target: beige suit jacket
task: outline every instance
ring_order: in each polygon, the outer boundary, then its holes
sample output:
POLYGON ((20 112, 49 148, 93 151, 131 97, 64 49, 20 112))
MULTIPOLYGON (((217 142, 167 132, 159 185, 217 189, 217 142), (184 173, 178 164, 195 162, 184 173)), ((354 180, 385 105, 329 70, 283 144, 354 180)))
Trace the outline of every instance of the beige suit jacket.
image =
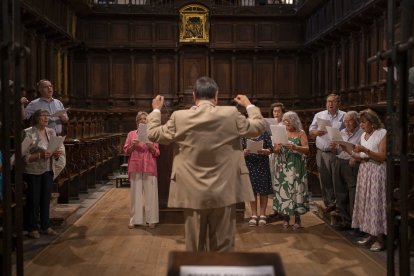
POLYGON ((253 193, 240 141, 240 136, 248 136, 253 137, 257 136, 265 130, 265 123, 259 109, 255 107, 251 107, 247 110, 248 118, 242 115, 235 107, 227 106, 216 106, 203 101, 198 107, 177 111, 172 114, 169 120, 165 125, 161 125, 161 114, 154 110, 147 118, 148 136, 150 140, 162 144, 174 143, 174 153, 169 195, 168 206, 195 209, 204 209, 217 208, 231 205, 235 203, 254 200, 253 193))

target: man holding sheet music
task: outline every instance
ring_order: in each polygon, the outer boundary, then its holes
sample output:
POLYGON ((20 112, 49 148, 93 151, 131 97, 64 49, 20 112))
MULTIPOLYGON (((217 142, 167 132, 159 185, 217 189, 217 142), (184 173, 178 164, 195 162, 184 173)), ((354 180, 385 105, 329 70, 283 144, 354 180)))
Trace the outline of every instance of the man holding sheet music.
POLYGON ((343 120, 344 118, 345 112, 339 110, 340 100, 339 95, 331 94, 326 97, 326 110, 316 113, 309 128, 309 133, 311 137, 316 137, 316 145, 317 149, 316 160, 319 173, 319 178, 323 200, 326 207, 325 212, 328 213, 336 209, 336 203, 333 180, 333 174, 336 158, 335 154, 331 151, 330 140, 327 133, 326 126, 331 126, 340 130, 344 128, 343 120))
POLYGON ((342 221, 340 224, 335 225, 335 228, 339 230, 350 230, 351 226, 353 210, 355 199, 356 186, 359 164, 354 161, 348 153, 353 150, 348 147, 356 144, 360 144, 361 138, 363 131, 359 126, 358 112, 354 111, 350 111, 345 114, 344 119, 345 128, 340 131, 332 127, 330 132, 328 127, 328 135, 332 141, 331 144, 332 151, 337 154, 337 158, 334 169, 334 182, 336 201, 336 205, 339 211, 342 221), (346 144, 340 142, 346 142, 346 144))
MULTIPOLYGON (((45 79, 43 79, 38 82, 38 90, 40 94, 40 97, 30 102, 25 109, 24 114, 25 114, 24 119, 30 119, 36 110, 40 109, 48 111, 50 116, 49 118, 48 127, 49 127, 55 130, 57 135, 62 135, 62 123, 66 123, 68 120, 68 116, 66 111, 70 108, 66 109, 60 100, 53 98, 53 87, 50 81, 45 79)), ((21 100, 22 103, 25 99, 24 97, 21 100)))
POLYGON ((171 176, 168 207, 184 208, 186 247, 187 251, 234 251, 236 223, 236 203, 254 200, 253 193, 239 137, 256 137, 265 131, 265 123, 259 109, 250 103, 249 99, 244 95, 239 95, 233 100, 239 105, 246 108, 248 117, 243 116, 234 106, 217 106, 218 100, 218 87, 215 81, 208 77, 201 77, 196 81, 193 94, 194 106, 186 110, 175 111, 165 125, 161 125, 161 109, 164 104, 164 98, 158 94, 152 101, 153 111, 147 118, 148 124, 148 137, 151 141, 167 144, 173 143, 174 149, 173 165, 171 176))

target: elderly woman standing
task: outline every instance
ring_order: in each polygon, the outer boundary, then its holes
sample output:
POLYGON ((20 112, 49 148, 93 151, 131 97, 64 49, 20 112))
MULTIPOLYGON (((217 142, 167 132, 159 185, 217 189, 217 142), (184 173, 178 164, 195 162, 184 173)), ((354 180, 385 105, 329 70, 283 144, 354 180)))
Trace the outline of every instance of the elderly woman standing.
POLYGON ((370 251, 380 251, 384 249, 384 236, 387 231, 386 206, 386 132, 381 121, 376 113, 372 110, 368 109, 359 112, 360 120, 360 126, 364 132, 361 137, 361 145, 356 145, 350 162, 361 161, 358 173, 354 208, 352 220, 352 228, 360 228, 361 231, 368 233, 368 236, 357 242, 362 245, 367 245, 371 244, 370 251))
POLYGON ((298 116, 295 112, 290 111, 283 114, 283 123, 285 124, 289 143, 284 145, 278 144, 274 144, 274 152, 281 154, 283 160, 281 171, 277 172, 275 176, 276 180, 275 187, 274 210, 284 217, 283 228, 289 228, 290 216, 295 215, 295 220, 294 229, 301 228, 301 221, 300 216, 306 213, 309 209, 308 185, 307 178, 307 160, 306 156, 309 152, 308 140, 306 134, 303 130, 302 125, 298 116))
POLYGON ((24 130, 24 135, 30 138, 35 142, 27 154, 23 156, 25 164, 23 179, 27 184, 25 212, 25 225, 28 231, 28 236, 36 239, 40 237, 39 231, 38 220, 40 213, 40 233, 51 235, 58 234, 50 227, 49 220, 49 210, 51 194, 53 183, 53 175, 52 158, 56 160, 62 155, 63 151, 60 149, 52 153, 46 151, 51 137, 57 135, 54 129, 47 127, 49 118, 49 111, 39 109, 35 111, 32 117, 32 126, 24 130))
POLYGON ((146 124, 147 112, 139 111, 136 117, 137 130, 129 131, 124 147, 125 153, 129 156, 128 165, 128 174, 131 185, 131 189, 130 193, 131 197, 131 204, 130 219, 128 227, 131 229, 136 225, 144 225, 148 224, 150 228, 154 228, 159 221, 158 191, 157 176, 157 166, 156 159, 160 154, 158 144, 147 141, 138 141, 139 124, 146 124), (145 220, 144 218, 143 201, 145 201, 145 220), (143 194, 144 194, 146 200, 143 200, 143 194))

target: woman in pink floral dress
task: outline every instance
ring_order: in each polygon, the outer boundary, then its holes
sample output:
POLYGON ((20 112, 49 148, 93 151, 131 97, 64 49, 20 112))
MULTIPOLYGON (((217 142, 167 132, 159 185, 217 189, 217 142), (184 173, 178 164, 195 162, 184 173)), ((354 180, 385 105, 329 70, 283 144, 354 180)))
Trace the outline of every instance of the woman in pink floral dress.
POLYGON ((384 237, 387 232, 386 205, 386 132, 381 121, 376 113, 368 108, 360 112, 360 125, 364 132, 361 137, 361 145, 355 146, 350 162, 361 161, 357 179, 356 195, 352 220, 352 228, 360 228, 361 231, 366 232, 368 236, 357 242, 361 245, 371 245, 370 251, 380 251, 384 249, 384 237))

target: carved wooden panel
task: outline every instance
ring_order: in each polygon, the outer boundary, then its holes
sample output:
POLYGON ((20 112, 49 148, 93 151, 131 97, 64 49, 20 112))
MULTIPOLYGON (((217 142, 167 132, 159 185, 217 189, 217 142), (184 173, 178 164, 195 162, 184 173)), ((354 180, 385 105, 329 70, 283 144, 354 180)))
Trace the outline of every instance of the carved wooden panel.
POLYGON ((282 42, 287 41, 298 41, 298 42, 303 40, 301 37, 301 24, 298 22, 280 22, 277 29, 278 31, 278 36, 279 34, 278 40, 282 42))
POLYGON ((222 97, 232 97, 232 90, 231 79, 232 81, 231 72, 231 59, 229 58, 224 57, 222 58, 215 58, 214 61, 214 70, 213 68, 214 73, 213 77, 219 87, 219 95, 222 97))
POLYGON ((155 38, 156 42, 161 43, 175 44, 178 36, 177 31, 176 25, 171 23, 171 22, 160 22, 156 24, 156 36, 155 38))
MULTIPOLYGON (((376 26, 374 26, 370 29, 369 34, 369 53, 368 57, 373 56, 378 50, 378 44, 377 31, 376 26)), ((372 84, 377 82, 378 80, 378 64, 379 63, 375 62, 369 65, 369 71, 370 69, 369 76, 369 83, 372 84)))
POLYGON ((255 72, 257 92, 256 95, 258 97, 267 97, 272 95, 273 94, 274 84, 274 69, 273 58, 270 57, 266 58, 258 59, 256 63, 256 68, 255 72))
POLYGON ((246 93, 250 98, 253 94, 253 78, 252 80, 253 74, 253 63, 251 59, 247 58, 240 58, 236 60, 235 69, 235 78, 236 76, 235 85, 235 91, 237 91, 237 93, 246 93))
POLYGON ((112 22, 110 25, 110 36, 109 41, 112 43, 127 43, 129 40, 129 24, 125 22, 126 23, 120 22, 112 22))
POLYGON ((211 37, 211 41, 212 43, 221 44, 231 44, 233 41, 233 24, 229 23, 219 23, 212 25, 211 31, 212 33, 211 37))
MULTIPOLYGON (((159 94, 169 95, 173 94, 174 96, 177 92, 175 86, 174 78, 175 74, 174 58, 172 57, 160 57, 157 61, 157 75, 156 75, 158 83, 157 82, 158 88, 157 86, 159 94)), ((157 93, 157 91, 153 92, 157 93)))
POLYGON ((254 24, 238 24, 237 26, 237 30, 236 39, 235 43, 248 44, 254 44, 255 39, 254 36, 254 24))
POLYGON ((87 72, 87 68, 86 63, 82 60, 75 60, 74 64, 73 77, 73 79, 77 80, 73 83, 73 92, 76 96, 77 97, 84 97, 86 93, 87 89, 86 90, 87 77, 88 73, 87 72))
MULTIPOLYGON (((299 56, 298 58, 300 62, 300 64, 298 70, 299 71, 297 85, 298 83, 298 94, 299 98, 308 98, 311 94, 312 96, 312 78, 311 80, 312 72, 312 62, 310 58, 305 56, 299 56)), ((310 106, 310 103, 307 103, 308 106, 310 106)))
POLYGON ((109 94, 109 79, 110 81, 109 72, 109 61, 107 56, 91 56, 90 59, 90 66, 89 71, 90 79, 89 84, 90 90, 90 96, 94 96, 107 97, 109 94))
POLYGON ((151 43, 152 39, 152 24, 142 23, 137 23, 134 27, 134 37, 133 41, 136 42, 138 42, 151 43))
POLYGON ((93 42, 106 42, 108 39, 108 27, 106 22, 91 22, 90 24, 86 24, 86 25, 88 29, 88 35, 87 39, 93 42))
POLYGON ((273 23, 263 23, 258 25, 258 42, 259 44, 274 43, 276 36, 276 31, 275 24, 273 23))
POLYGON ((191 54, 183 56, 182 62, 183 66, 181 71, 182 75, 181 77, 183 81, 183 87, 182 91, 185 91, 189 89, 193 89, 193 86, 196 80, 200 77, 207 75, 206 68, 206 60, 205 55, 195 54, 191 54))
POLYGON ((152 97, 153 93, 153 81, 154 77, 153 62, 151 57, 143 56, 139 56, 134 58, 134 79, 133 77, 134 85, 134 91, 133 95, 136 97, 143 97, 147 96, 152 97))
POLYGON ((112 69, 111 92, 111 96, 129 97, 130 86, 131 80, 131 70, 130 61, 129 57, 124 57, 118 56, 120 57, 112 57, 112 69))
POLYGON ((295 85, 296 81, 295 72, 296 72, 295 67, 295 61, 291 59, 284 58, 280 58, 278 61, 277 74, 278 94, 285 96, 291 94, 295 91, 295 85))

